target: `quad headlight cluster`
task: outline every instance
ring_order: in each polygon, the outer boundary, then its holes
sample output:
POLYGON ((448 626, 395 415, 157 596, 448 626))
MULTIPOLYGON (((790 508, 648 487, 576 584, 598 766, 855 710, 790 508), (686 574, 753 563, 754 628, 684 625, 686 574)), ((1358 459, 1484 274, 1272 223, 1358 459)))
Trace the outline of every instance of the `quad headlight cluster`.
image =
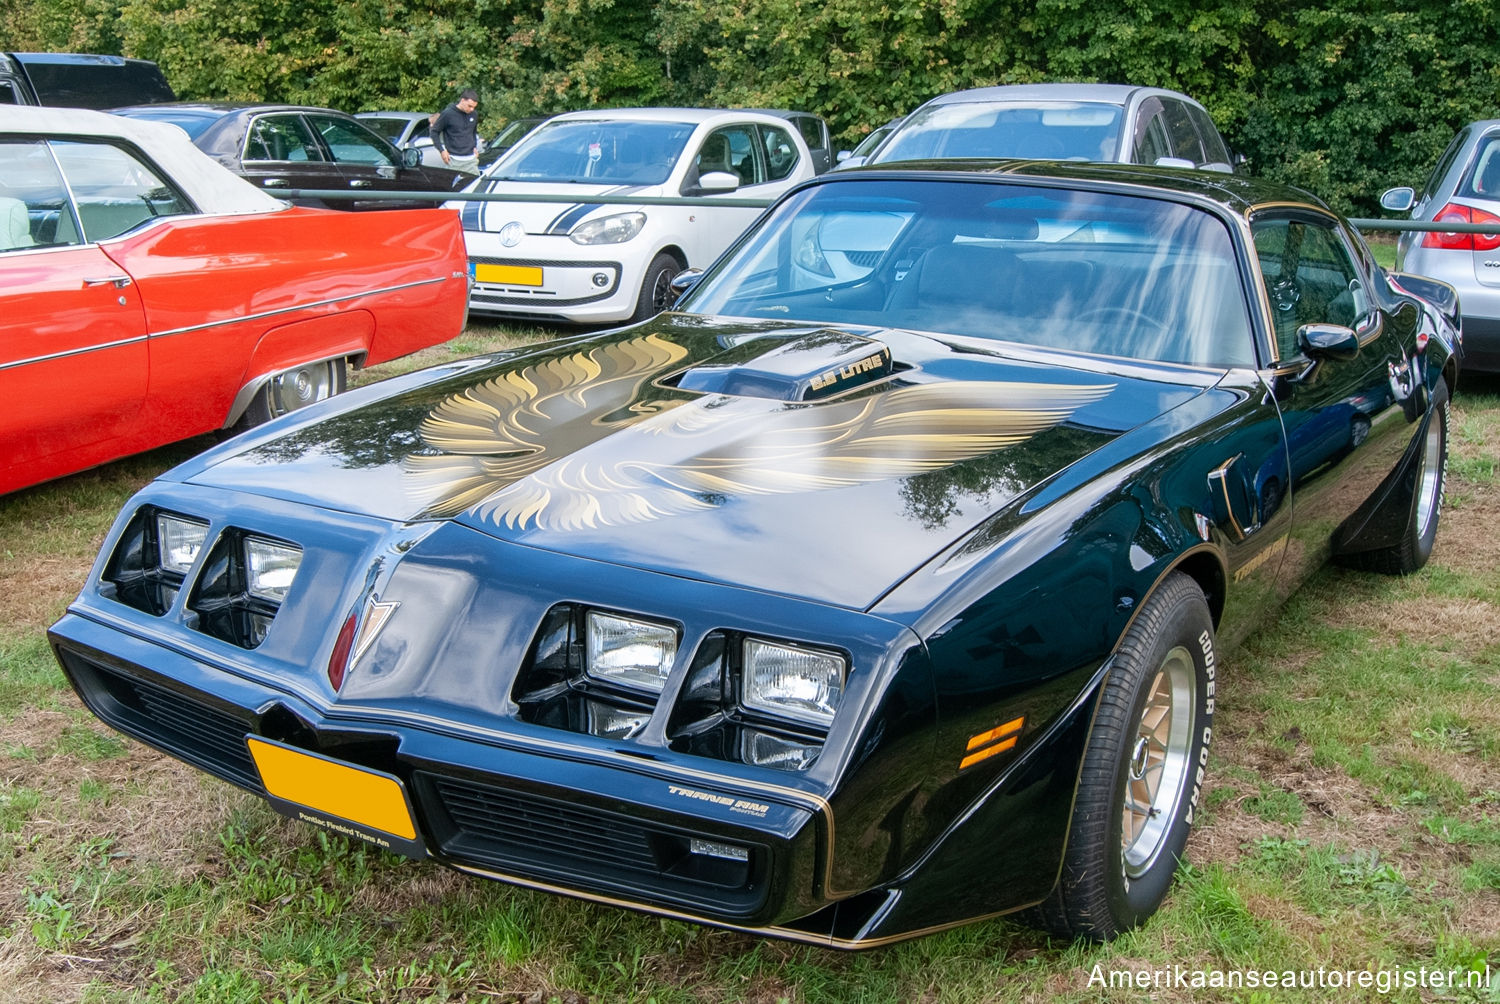
POLYGON ((647 727, 664 699, 672 703, 666 714, 667 740, 674 749, 785 770, 804 770, 818 757, 845 690, 849 664, 843 653, 728 631, 713 631, 692 654, 680 685, 672 685, 672 675, 680 660, 681 632, 677 625, 623 613, 564 604, 550 610, 512 693, 524 721, 615 740, 631 739, 647 727))
POLYGON ((262 643, 300 567, 303 551, 289 542, 231 527, 223 529, 210 545, 210 525, 207 521, 147 506, 135 515, 118 543, 104 574, 105 591, 127 605, 160 616, 170 610, 196 567, 196 581, 185 604, 191 624, 206 633, 248 649, 262 643))

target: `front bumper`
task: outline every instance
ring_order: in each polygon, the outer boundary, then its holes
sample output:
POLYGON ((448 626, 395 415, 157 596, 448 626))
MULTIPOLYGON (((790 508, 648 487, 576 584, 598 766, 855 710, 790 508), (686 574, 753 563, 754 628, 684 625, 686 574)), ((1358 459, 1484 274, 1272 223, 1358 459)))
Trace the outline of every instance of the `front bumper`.
POLYGON ((268 687, 218 670, 182 654, 70 612, 50 632, 54 651, 80 697, 106 724, 264 798, 270 795, 246 742, 250 735, 398 779, 412 809, 418 840, 404 844, 359 821, 331 818, 317 806, 274 805, 291 815, 388 847, 509 882, 731 927, 766 930, 826 905, 814 894, 819 843, 826 835, 817 808, 707 775, 693 782, 656 770, 643 758, 637 766, 601 762, 583 750, 552 739, 493 743, 403 723, 335 719, 268 687))
POLYGON ((571 260, 510 258, 470 254, 469 269, 472 282, 469 304, 473 313, 523 316, 581 322, 625 320, 632 316, 641 277, 633 262, 603 259, 571 260))

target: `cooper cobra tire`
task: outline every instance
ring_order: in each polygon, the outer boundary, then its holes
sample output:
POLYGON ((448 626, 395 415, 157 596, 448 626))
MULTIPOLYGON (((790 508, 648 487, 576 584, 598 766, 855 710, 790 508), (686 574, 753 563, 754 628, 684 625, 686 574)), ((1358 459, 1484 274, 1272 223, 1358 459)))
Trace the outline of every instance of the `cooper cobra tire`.
POLYGON ((1145 603, 1114 655, 1086 747, 1061 876, 1050 898, 1032 912, 1032 920, 1062 936, 1106 941, 1141 924, 1159 908, 1172 881, 1197 810, 1211 738, 1217 657, 1211 614, 1200 587, 1183 573, 1173 573, 1145 603))
POLYGON ((631 322, 639 322, 649 319, 672 305, 677 297, 671 287, 671 281, 684 267, 672 254, 662 253, 655 256, 645 273, 631 322))
POLYGON ((1405 528, 1398 542, 1388 547, 1342 555, 1341 562, 1355 568, 1387 574, 1406 575, 1420 570, 1430 558, 1435 541, 1443 500, 1448 452, 1449 391, 1445 382, 1440 380, 1433 390, 1429 413, 1422 430, 1411 478, 1409 500, 1405 492, 1398 496, 1399 502, 1409 504, 1405 528))
POLYGON ((250 428, 341 393, 347 386, 347 364, 345 359, 339 358, 296 367, 274 374, 256 394, 235 427, 237 431, 250 428))

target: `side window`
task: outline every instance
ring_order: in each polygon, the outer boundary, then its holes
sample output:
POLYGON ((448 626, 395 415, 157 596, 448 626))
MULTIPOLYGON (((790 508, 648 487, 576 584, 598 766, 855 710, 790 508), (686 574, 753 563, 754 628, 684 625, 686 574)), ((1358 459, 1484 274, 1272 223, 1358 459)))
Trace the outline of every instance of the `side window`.
MULTIPOLYGON (((830 145, 827 140, 824 125, 819 119, 808 116, 796 118, 795 122, 804 141, 810 150, 826 149, 830 145)), ((773 181, 778 176, 772 174, 773 181)))
POLYGON ((10 140, 0 143, 0 246, 0 252, 80 243, 79 232, 64 182, 45 141, 10 140))
POLYGON ((195 211, 193 206, 152 168, 130 151, 104 142, 54 141, 51 145, 72 192, 85 241, 95 242, 120 235, 153 218, 188 214, 195 211))
POLYGON ((300 115, 273 115, 256 118, 249 129, 242 160, 247 161, 300 162, 324 160, 317 143, 300 115))
POLYGON ((1131 162, 1148 165, 1155 164, 1159 158, 1172 156, 1161 112, 1161 102, 1155 98, 1149 98, 1142 103, 1137 117, 1132 149, 1131 162))
POLYGON ((765 163, 767 167, 765 180, 774 181, 783 179, 789 176, 797 164, 798 154, 795 144, 787 132, 777 127, 760 126, 765 163))
POLYGON ((340 119, 326 116, 308 115, 308 119, 321 136, 329 149, 335 162, 382 167, 395 167, 396 163, 391 154, 376 136, 362 126, 340 119))
POLYGON ((1163 115, 1173 152, 1173 156, 1191 161, 1194 165, 1200 165, 1206 162, 1202 141, 1185 105, 1178 100, 1163 100, 1163 115))
POLYGON ((1298 356, 1297 331, 1302 324, 1331 323, 1356 329, 1370 308, 1360 275, 1335 227, 1296 219, 1259 220, 1252 224, 1255 246, 1271 307, 1280 359, 1298 356))
POLYGON ((1229 152, 1212 120, 1205 110, 1194 105, 1185 105, 1188 116, 1195 124, 1202 141, 1205 159, 1202 163, 1230 164, 1229 152))
POLYGON ((751 185, 766 180, 761 175, 755 156, 756 138, 753 125, 738 125, 718 129, 706 137, 697 158, 698 177, 713 172, 727 172, 737 175, 741 186, 751 185))
POLYGON ((1494 200, 1500 198, 1500 134, 1485 136, 1479 144, 1472 168, 1457 193, 1462 196, 1494 200))
POLYGON ((1426 202, 1442 184, 1457 156, 1466 143, 1471 130, 1467 127, 1461 129, 1441 155, 1419 193, 1419 202, 1426 202))
POLYGON ((21 103, 14 83, 10 81, 0 81, 0 105, 7 104, 19 104, 21 103))

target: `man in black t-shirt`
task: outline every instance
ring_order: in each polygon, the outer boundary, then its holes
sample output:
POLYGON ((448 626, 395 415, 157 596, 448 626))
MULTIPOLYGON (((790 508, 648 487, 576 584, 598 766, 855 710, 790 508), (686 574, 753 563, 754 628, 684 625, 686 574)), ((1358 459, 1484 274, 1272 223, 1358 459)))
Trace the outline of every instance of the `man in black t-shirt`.
POLYGON ((429 134, 445 165, 457 170, 473 173, 478 173, 477 126, 477 93, 472 89, 464 89, 455 103, 449 105, 438 114, 430 126, 429 134))

